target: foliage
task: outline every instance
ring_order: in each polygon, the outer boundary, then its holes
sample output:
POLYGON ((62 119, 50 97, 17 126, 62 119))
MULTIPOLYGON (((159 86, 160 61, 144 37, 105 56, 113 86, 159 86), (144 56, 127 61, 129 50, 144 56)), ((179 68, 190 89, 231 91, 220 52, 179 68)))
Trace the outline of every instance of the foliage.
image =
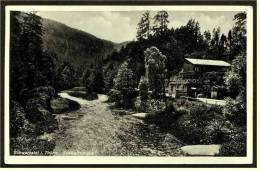
POLYGON ((149 90, 153 91, 152 92, 151 96, 153 97, 151 98, 160 98, 164 97, 165 93, 165 81, 164 83, 166 76, 166 68, 165 66, 166 56, 161 53, 156 47, 152 47, 145 50, 147 51, 144 52, 145 56, 145 64, 147 68, 147 74, 149 85, 149 90))
POLYGON ((145 11, 142 15, 142 16, 139 23, 138 24, 137 34, 136 36, 138 40, 145 39, 147 39, 150 35, 151 30, 150 19, 151 21, 150 13, 149 11, 145 11))
POLYGON ((168 12, 163 10, 164 11, 158 11, 154 17, 154 25, 152 29, 153 29, 153 34, 157 36, 159 35, 163 35, 167 30, 168 32, 168 22, 169 24, 168 16, 168 12))
POLYGON ((247 152, 246 134, 246 132, 238 130, 231 134, 230 137, 231 140, 226 142, 222 144, 220 151, 220 156, 246 156, 247 152))
MULTIPOLYGON (((35 147, 33 142, 37 143, 36 137, 44 133, 49 133, 57 129, 57 122, 53 115, 48 111, 51 110, 50 101, 55 95, 55 90, 52 86, 56 85, 57 71, 56 65, 57 55, 42 48, 43 43, 42 38, 43 32, 42 19, 33 12, 23 13, 24 12, 11 11, 10 40, 10 100, 11 104, 10 115, 11 120, 10 124, 11 142, 11 150, 27 150, 32 151, 36 148, 42 148, 40 147, 35 147)), ((43 145, 41 142, 36 145, 43 145)))
POLYGON ((232 62, 231 66, 231 70, 227 72, 224 79, 225 79, 225 83, 228 89, 231 91, 232 95, 233 98, 237 96, 238 96, 239 92, 244 91, 246 86, 246 57, 244 53, 243 55, 239 56, 236 57, 232 62))
POLYGON ((235 56, 239 55, 246 52, 246 45, 247 47, 246 38, 246 18, 247 16, 245 12, 240 12, 235 15, 233 20, 235 21, 235 25, 230 32, 228 37, 229 37, 230 55, 230 60, 233 60, 235 56))
POLYGON ((42 56, 42 49, 41 51, 42 41, 41 37, 42 35, 42 29, 41 18, 33 13, 29 13, 11 12, 11 28, 10 32, 11 36, 11 41, 10 61, 11 65, 10 70, 11 75, 10 80, 11 97, 16 100, 21 100, 19 96, 20 90, 28 89, 33 88, 39 86, 42 82, 46 83, 46 80, 42 80, 42 70, 40 70, 41 60, 42 56))
POLYGON ((165 101, 164 101, 160 99, 150 99, 149 103, 149 107, 148 111, 153 113, 157 113, 164 112, 166 109, 166 105, 165 101))
POLYGON ((246 117, 246 109, 245 98, 243 101, 239 96, 239 98, 235 100, 231 98, 226 98, 226 105, 223 111, 223 112, 227 119, 228 119, 232 122, 238 125, 244 126, 245 125, 246 125, 247 118, 246 117))
POLYGON ((243 54, 243 56, 238 56, 232 61, 231 70, 225 74, 225 83, 231 93, 231 98, 226 99, 227 103, 225 108, 223 112, 226 116, 231 121, 241 126, 246 125, 246 58, 243 54))
POLYGON ((25 134, 22 134, 22 135, 16 138, 11 138, 10 140, 10 144, 12 148, 11 147, 10 152, 11 154, 20 155, 18 154, 15 154, 15 152, 30 152, 33 154, 20 154, 21 155, 50 155, 46 152, 50 152, 50 153, 54 150, 55 146, 55 143, 52 139, 51 141, 38 139, 37 137, 33 137, 29 135, 25 134))
POLYGON ((95 58, 96 59, 101 56, 105 57, 113 52, 114 48, 116 44, 110 41, 104 40, 96 37, 90 34, 67 26, 67 25, 48 19, 42 19, 42 23, 44 30, 42 37, 43 41, 43 48, 56 53, 60 62, 67 61, 72 64, 74 68, 78 67, 80 65, 87 65, 87 67, 90 67, 90 64, 95 62, 95 58))
POLYGON ((135 91, 134 89, 135 83, 133 79, 134 77, 134 75, 132 71, 129 67, 129 61, 127 61, 122 64, 121 65, 118 71, 117 75, 114 80, 114 89, 115 89, 121 92, 122 96, 123 104, 121 104, 125 107, 129 107, 130 104, 131 106, 131 98, 133 98, 133 95, 135 91))
POLYGON ((203 49, 203 37, 200 32, 200 27, 198 22, 193 19, 190 19, 185 26, 181 26, 181 27, 176 29, 174 34, 177 41, 183 46, 185 55, 186 54, 189 54, 195 51, 199 51, 203 49))
POLYGON ((224 140, 229 131, 230 128, 226 122, 225 124, 225 119, 222 114, 222 108, 219 106, 208 106, 204 104, 198 103, 189 104, 190 107, 183 106, 177 109, 175 113, 175 118, 172 123, 169 127, 173 134, 181 139, 185 142, 191 144, 207 144, 218 143, 222 140, 224 140))
POLYGON ((139 88, 139 92, 140 100, 142 101, 146 101, 149 97, 148 93, 148 89, 149 87, 148 82, 145 78, 141 78, 140 81, 138 88, 139 88))
POLYGON ((10 104, 10 137, 15 137, 20 134, 21 130, 22 127, 24 126, 25 114, 23 107, 18 103, 14 101, 11 101, 10 104))
POLYGON ((68 62, 62 62, 62 64, 58 66, 57 67, 57 71, 55 83, 55 89, 59 90, 57 91, 64 90, 74 87, 76 85, 77 81, 75 68, 68 62))
POLYGON ((36 134, 42 134, 45 132, 50 132, 54 131, 57 127, 57 122, 53 115, 48 111, 51 110, 50 100, 53 98, 55 92, 53 88, 49 87, 40 87, 33 89, 30 94, 34 95, 28 99, 25 106, 26 116, 26 117, 31 123, 36 124, 35 133, 36 134))
POLYGON ((137 112, 147 112, 149 108, 149 104, 150 106, 149 101, 150 100, 142 100, 141 97, 142 96, 138 96, 135 101, 135 108, 137 112))
POLYGON ((83 74, 83 83, 86 87, 86 91, 88 95, 89 94, 102 93, 104 88, 104 83, 103 70, 103 66, 102 61, 101 59, 97 59, 94 65, 96 65, 92 68, 88 69, 87 68, 83 74))
POLYGON ((118 106, 122 104, 122 101, 123 97, 121 91, 115 89, 111 89, 108 93, 108 98, 109 96, 108 101, 111 102, 115 102, 116 104, 114 105, 118 106))

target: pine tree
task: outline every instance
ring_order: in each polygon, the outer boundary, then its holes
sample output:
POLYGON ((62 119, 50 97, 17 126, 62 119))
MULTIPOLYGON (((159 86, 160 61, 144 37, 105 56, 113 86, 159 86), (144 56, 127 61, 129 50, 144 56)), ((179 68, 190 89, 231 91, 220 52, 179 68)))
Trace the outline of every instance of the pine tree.
POLYGON ((168 15, 167 11, 158 11, 156 15, 154 17, 154 22, 153 31, 154 35, 163 35, 163 32, 164 34, 167 30, 168 32, 168 25, 169 21, 168 19, 168 15))
POLYGON ((143 13, 140 21, 138 24, 137 32, 137 36, 136 36, 138 40, 144 39, 148 39, 150 35, 151 28, 150 24, 151 16, 150 18, 150 13, 149 11, 145 11, 147 12, 143 13))
POLYGON ((134 86, 135 84, 134 79, 134 75, 132 70, 130 69, 128 61, 127 61, 120 65, 117 75, 114 80, 114 89, 118 90, 122 93, 123 99, 123 106, 125 107, 127 107, 132 103, 130 102, 134 91, 134 86))

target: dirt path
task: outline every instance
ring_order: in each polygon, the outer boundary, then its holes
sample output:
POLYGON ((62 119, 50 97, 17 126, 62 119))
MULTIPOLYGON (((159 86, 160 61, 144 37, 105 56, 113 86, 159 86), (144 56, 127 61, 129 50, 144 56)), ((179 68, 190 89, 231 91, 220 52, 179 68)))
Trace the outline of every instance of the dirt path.
POLYGON ((82 99, 70 96, 66 93, 61 93, 60 96, 79 102, 82 106, 79 110, 63 114, 57 116, 59 123, 59 130, 55 133, 54 138, 56 145, 54 150, 54 154, 59 155, 74 155, 109 156, 178 156, 182 155, 180 151, 181 144, 177 141, 175 137, 170 134, 162 132, 156 125, 148 125, 141 120, 135 118, 130 115, 120 116, 114 115, 107 104, 103 102, 107 99, 106 95, 100 95, 98 100, 89 101, 82 99))

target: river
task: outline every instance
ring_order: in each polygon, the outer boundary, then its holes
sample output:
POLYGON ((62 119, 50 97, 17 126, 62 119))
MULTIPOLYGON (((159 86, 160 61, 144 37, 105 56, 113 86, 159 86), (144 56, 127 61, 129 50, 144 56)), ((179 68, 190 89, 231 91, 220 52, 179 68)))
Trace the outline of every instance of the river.
POLYGON ((109 104, 105 102, 108 96, 99 94, 97 100, 90 101, 68 95, 65 91, 59 94, 59 95, 64 98, 70 99, 78 102, 82 107, 78 110, 62 114, 56 115, 59 125, 59 129, 54 134, 53 139, 56 144, 54 151, 53 151, 55 155, 68 155, 101 156, 181 156, 183 155, 180 149, 182 145, 173 135, 162 131, 159 127, 153 124, 146 124, 143 120, 135 118, 131 115, 122 115, 124 116, 115 115, 110 108, 109 104))

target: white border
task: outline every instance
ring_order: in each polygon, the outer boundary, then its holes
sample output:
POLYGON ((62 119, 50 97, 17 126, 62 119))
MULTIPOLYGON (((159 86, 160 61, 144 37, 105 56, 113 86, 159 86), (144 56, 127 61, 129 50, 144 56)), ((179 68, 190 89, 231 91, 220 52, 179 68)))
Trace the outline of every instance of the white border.
POLYGON ((5 120, 5 154, 4 159, 6 164, 252 164, 253 133, 253 102, 252 98, 253 92, 253 30, 253 8, 248 6, 14 6, 8 5, 6 8, 5 51, 5 120), (9 54, 10 32, 10 11, 14 10, 23 11, 119 11, 150 10, 163 10, 185 11, 247 11, 247 114, 247 157, 113 157, 79 156, 10 156, 9 149, 9 54))

